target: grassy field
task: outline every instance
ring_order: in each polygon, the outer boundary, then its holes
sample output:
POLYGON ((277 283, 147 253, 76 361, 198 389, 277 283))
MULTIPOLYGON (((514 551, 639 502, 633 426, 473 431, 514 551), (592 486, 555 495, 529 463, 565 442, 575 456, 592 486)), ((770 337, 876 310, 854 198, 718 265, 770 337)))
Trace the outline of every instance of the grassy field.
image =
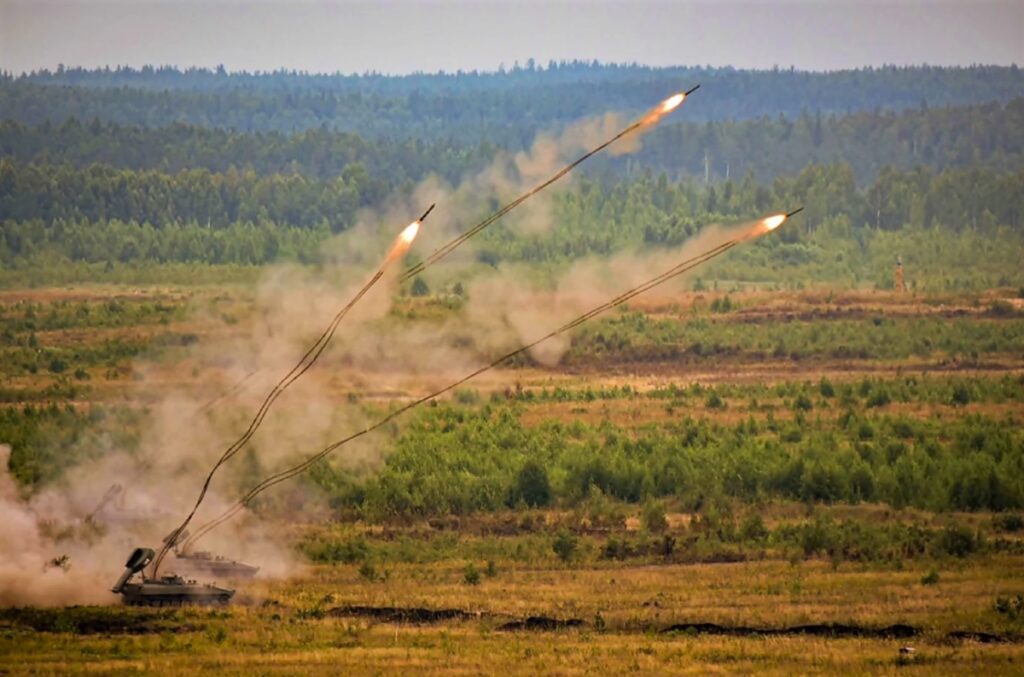
POLYGON ((553 567, 496 562, 496 573, 469 585, 462 562, 390 566, 385 577, 370 583, 351 566, 317 566, 292 581, 248 586, 241 603, 225 611, 88 608, 57 610, 8 610, 0 613, 0 650, 5 671, 41 674, 150 671, 167 673, 298 674, 320 668, 336 672, 421 671, 432 673, 677 673, 740 672, 852 674, 897 672, 959 674, 982 670, 996 674, 1019 674, 1024 647, 1015 641, 987 641, 983 632, 1020 633, 1021 623, 996 610, 996 599, 1019 586, 1018 562, 1001 556, 943 567, 936 584, 921 583, 933 572, 932 564, 889 570, 812 561, 796 564, 775 561, 677 566, 553 567), (400 609, 458 609, 467 615, 453 620, 391 621, 354 606, 400 609), (811 624, 847 624, 869 636, 814 635, 811 627, 798 634, 771 634, 772 630, 811 624), (508 623, 530 617, 583 621, 579 626, 545 630, 505 629, 508 623), (698 623, 753 627, 761 632, 734 636, 715 631, 671 630, 674 625, 698 623), (965 629, 975 634, 965 639, 954 634, 965 629), (913 654, 898 653, 902 646, 913 646, 913 654), (912 631, 891 628, 897 623, 913 627, 912 631))
MULTIPOLYGON (((820 290, 663 293, 578 330, 557 368, 522 360, 485 375, 388 429, 375 441, 384 451, 375 465, 320 464, 300 487, 318 501, 305 520, 286 510, 295 496, 271 496, 255 505, 260 520, 289 527, 288 547, 303 564, 288 576, 238 584, 236 603, 224 610, 95 607, 0 609, 0 672, 14 674, 159 673, 271 674, 409 672, 445 673, 838 674, 1020 674, 1024 660, 1024 585, 1019 574, 1024 546, 1024 437, 1024 318, 1017 290, 923 296, 820 290)), ((0 443, 12 444, 10 470, 26 497, 54 485, 68 467, 93 461, 101 448, 136 449, 164 390, 188 394, 198 403, 226 394, 237 375, 220 356, 258 334, 258 300, 243 287, 132 287, 11 290, 0 293, 0 443)), ((337 416, 350 411, 369 421, 451 379, 449 371, 415 373, 353 364, 354 347, 341 341, 308 376, 337 416)), ((401 299, 375 327, 452 326, 466 309, 462 298, 446 296, 401 299)), ((261 386, 258 382, 202 416, 237 427, 261 386)), ((490 354, 484 345, 460 344, 457 332, 448 337, 479 361, 490 354)))

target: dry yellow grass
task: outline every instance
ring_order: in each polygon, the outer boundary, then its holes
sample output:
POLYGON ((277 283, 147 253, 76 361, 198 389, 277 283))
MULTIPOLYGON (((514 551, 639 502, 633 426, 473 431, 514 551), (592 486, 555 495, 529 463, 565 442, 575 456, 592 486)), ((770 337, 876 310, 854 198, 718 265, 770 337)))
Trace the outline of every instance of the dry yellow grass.
POLYGON ((844 563, 835 569, 826 561, 809 561, 794 565, 779 560, 721 564, 635 566, 618 564, 588 568, 533 568, 499 563, 500 575, 472 587, 462 580, 463 562, 447 562, 434 565, 390 565, 387 580, 368 584, 353 567, 314 567, 307 576, 282 583, 265 584, 254 590, 257 597, 270 597, 290 606, 312 606, 327 597, 338 604, 465 609, 515 617, 537 615, 593 621, 599 613, 610 630, 643 631, 682 622, 700 622, 763 627, 835 622, 877 627, 903 622, 939 635, 955 629, 999 630, 1001 620, 992 608, 996 597, 1024 592, 1015 556, 1001 556, 967 563, 950 561, 942 570, 938 585, 922 585, 920 579, 935 565, 921 562, 899 571, 844 563))
POLYGON ((306 634, 289 638, 297 644, 284 648, 247 645, 256 637, 234 637, 200 652, 170 647, 158 638, 133 638, 103 642, 93 653, 78 660, 55 660, 44 653, 19 653, 16 673, 51 674, 122 674, 126 673, 251 675, 256 674, 437 674, 460 675, 497 674, 525 675, 658 674, 702 675, 715 674, 942 674, 1019 674, 1024 654, 1017 645, 963 645, 919 644, 911 659, 900 659, 898 642, 793 638, 744 639, 713 637, 660 636, 632 636, 578 632, 512 636, 463 625, 449 629, 361 627, 352 632, 346 624, 328 621, 306 634), (127 658, 107 657, 110 653, 130 654, 127 658))
MULTIPOLYGON (((246 585, 239 603, 226 611, 180 610, 172 613, 167 631, 124 635, 38 632, 12 622, 0 623, 0 672, 7 674, 118 674, 137 672, 164 674, 483 674, 814 674, 969 674, 1019 674, 1024 657, 1024 643, 985 644, 948 639, 947 632, 957 629, 1015 632, 991 607, 995 596, 1023 592, 1017 558, 993 557, 942 567, 939 585, 921 585, 925 564, 898 571, 843 565, 837 571, 825 562, 806 562, 796 566, 775 561, 686 566, 610 566, 598 568, 531 568, 499 564, 499 575, 473 587, 462 582, 462 562, 392 566, 385 582, 367 583, 351 566, 320 566, 288 580, 246 585), (839 622, 878 628, 901 621, 921 628, 921 634, 911 639, 828 638, 813 636, 723 636, 657 632, 676 622, 704 622, 772 628, 796 624, 839 622), (492 613, 477 619, 426 625, 391 624, 364 618, 336 617, 327 612, 335 606, 360 605, 469 609, 492 613), (543 632, 499 630, 506 618, 536 614, 585 620, 583 628, 543 632), (909 643, 916 651, 902 658, 898 649, 909 643)), ((105 613, 132 614, 114 607, 105 613)))

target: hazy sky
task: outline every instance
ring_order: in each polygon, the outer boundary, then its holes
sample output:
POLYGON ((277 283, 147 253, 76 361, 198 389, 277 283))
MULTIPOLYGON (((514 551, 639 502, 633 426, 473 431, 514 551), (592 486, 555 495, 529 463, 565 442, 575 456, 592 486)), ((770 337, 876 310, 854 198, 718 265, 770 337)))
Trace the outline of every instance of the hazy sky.
POLYGON ((533 57, 542 65, 549 60, 580 59, 665 65, 728 65, 757 68, 778 66, 823 70, 882 64, 1024 64, 1024 0, 939 2, 932 0, 895 1, 807 0, 800 2, 521 2, 450 2, 242 1, 198 2, 183 0, 62 1, 0 0, 0 68, 17 72, 62 64, 87 66, 160 64, 211 66, 222 64, 230 70, 269 70, 281 67, 319 72, 406 72, 494 68, 533 57))

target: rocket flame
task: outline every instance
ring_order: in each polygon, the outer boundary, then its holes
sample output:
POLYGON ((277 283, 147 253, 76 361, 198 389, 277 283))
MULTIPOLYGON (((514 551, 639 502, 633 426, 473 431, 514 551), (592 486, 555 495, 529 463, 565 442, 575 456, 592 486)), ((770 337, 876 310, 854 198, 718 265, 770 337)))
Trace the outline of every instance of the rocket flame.
POLYGON ((686 95, 682 93, 679 93, 665 100, 661 105, 661 112, 666 113, 670 112, 680 105, 684 100, 686 95))
POLYGON ((646 126, 657 124, 663 117, 681 105, 686 98, 686 93, 676 93, 651 110, 641 119, 639 124, 646 126))
POLYGON ((803 206, 793 211, 786 213, 772 215, 759 220, 752 223, 747 234, 741 237, 742 240, 759 237, 773 231, 783 224, 792 216, 803 210, 803 206))
POLYGON ((386 263, 389 263, 395 259, 400 257, 407 252, 418 233, 421 223, 418 219, 408 225, 399 235, 396 239, 387 256, 386 263))
POLYGON ((420 221, 414 221, 402 231, 399 238, 410 245, 415 238, 421 225, 420 221))

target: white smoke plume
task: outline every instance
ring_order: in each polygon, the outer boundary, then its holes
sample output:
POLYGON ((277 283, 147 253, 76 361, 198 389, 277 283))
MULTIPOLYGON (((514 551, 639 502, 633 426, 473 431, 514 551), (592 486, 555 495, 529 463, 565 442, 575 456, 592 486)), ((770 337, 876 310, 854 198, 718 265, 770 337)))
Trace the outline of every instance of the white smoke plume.
POLYGON ((106 581, 93 567, 78 567, 76 561, 81 552, 78 547, 62 550, 55 549, 53 539, 44 533, 46 527, 43 516, 35 511, 32 505, 21 498, 17 486, 7 471, 11 447, 0 444, 0 556, 0 605, 54 605, 80 603, 103 603, 113 601, 113 595, 108 591, 113 580, 106 581))

